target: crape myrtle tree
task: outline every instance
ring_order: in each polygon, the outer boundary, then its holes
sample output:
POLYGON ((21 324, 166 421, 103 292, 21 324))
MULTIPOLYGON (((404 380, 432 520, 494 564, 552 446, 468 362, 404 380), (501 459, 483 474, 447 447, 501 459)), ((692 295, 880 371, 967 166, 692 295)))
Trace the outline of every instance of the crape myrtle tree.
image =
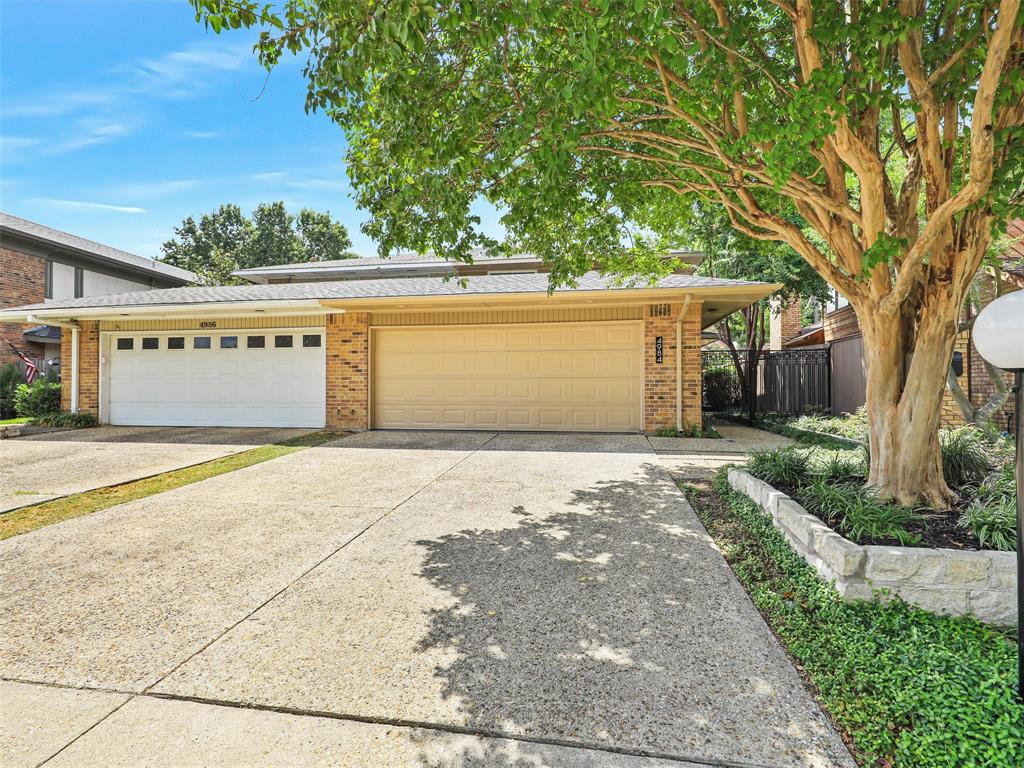
POLYGON ((511 248, 528 248, 551 261, 553 283, 567 283, 597 260, 605 269, 649 273, 659 269, 651 255, 677 195, 722 205, 733 226, 752 238, 785 242, 852 303, 861 325, 867 362, 872 485, 901 502, 947 506, 953 497, 942 476, 937 437, 940 401, 963 299, 995 229, 1021 209, 1024 73, 1020 0, 916 0, 821 2, 806 0, 452 0, 285 0, 271 7, 248 0, 192 0, 199 19, 214 29, 260 26, 257 55, 270 68, 288 53, 306 56, 307 108, 325 110, 348 135, 347 164, 358 202, 372 214, 367 229, 385 251, 404 246, 464 258, 472 245, 492 245, 480 232, 470 205, 482 196, 500 208, 511 248))

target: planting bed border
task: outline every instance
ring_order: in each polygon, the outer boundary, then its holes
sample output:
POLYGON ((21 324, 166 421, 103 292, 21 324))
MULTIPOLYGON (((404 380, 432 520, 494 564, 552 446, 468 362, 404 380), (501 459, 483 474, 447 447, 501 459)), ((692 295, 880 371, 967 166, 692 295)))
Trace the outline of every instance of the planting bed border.
POLYGON ((835 582, 837 590, 848 599, 872 599, 873 590, 884 590, 926 610, 948 615, 972 615, 984 622, 1004 626, 1015 624, 1017 617, 1016 584, 1016 553, 988 550, 973 551, 855 544, 836 532, 790 497, 741 468, 728 471, 728 482, 733 489, 747 496, 767 512, 790 544, 823 578, 835 582))

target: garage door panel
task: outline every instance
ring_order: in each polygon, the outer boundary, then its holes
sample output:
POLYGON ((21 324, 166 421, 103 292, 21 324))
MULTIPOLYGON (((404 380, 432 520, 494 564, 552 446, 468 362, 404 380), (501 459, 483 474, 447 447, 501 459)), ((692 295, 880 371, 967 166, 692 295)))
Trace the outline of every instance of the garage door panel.
POLYGON ((303 347, 301 332, 281 331, 264 334, 264 348, 249 348, 245 339, 251 334, 173 333, 184 338, 184 349, 170 349, 165 335, 159 336, 158 349, 141 350, 143 334, 112 334, 107 349, 105 392, 108 420, 111 424, 186 426, 254 426, 323 427, 325 418, 325 357, 322 342, 320 347, 303 347), (295 346, 278 348, 273 344, 275 335, 290 336, 295 346), (134 338, 133 349, 117 349, 116 338, 134 338), (211 340, 209 348, 195 348, 195 337, 211 340), (222 348, 221 337, 235 337, 222 348))
POLYGON ((642 377, 641 326, 637 323, 589 325, 485 326, 453 329, 380 328, 373 333, 373 426, 380 428, 518 429, 638 431, 641 427, 642 377))

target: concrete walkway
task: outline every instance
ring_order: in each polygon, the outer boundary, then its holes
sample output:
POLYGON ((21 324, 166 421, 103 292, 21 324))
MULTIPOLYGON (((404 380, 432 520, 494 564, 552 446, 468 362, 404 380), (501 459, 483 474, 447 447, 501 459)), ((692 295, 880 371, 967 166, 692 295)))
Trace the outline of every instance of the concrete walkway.
POLYGON ((845 749, 644 437, 465 433, 367 433, 0 542, 0 687, 0 765, 291 765, 495 767, 724 765, 853 766, 845 749))
POLYGON ((244 451, 255 447, 312 432, 306 429, 248 428, 107 427, 45 433, 0 441, 0 512, 104 486, 122 483, 244 451))
POLYGON ((658 461, 676 480, 709 480, 722 466, 743 462, 751 451, 783 447, 793 443, 791 439, 769 432, 737 424, 725 423, 716 427, 722 439, 662 438, 650 437, 649 441, 659 457, 658 461))

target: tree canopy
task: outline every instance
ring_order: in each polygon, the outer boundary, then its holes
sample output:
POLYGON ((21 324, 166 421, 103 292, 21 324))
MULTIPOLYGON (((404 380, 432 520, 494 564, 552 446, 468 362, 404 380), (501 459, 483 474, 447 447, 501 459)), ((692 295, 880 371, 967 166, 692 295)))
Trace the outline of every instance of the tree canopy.
POLYGON ((667 243, 682 196, 722 206, 734 228, 753 238, 785 242, 849 300, 861 322, 867 354, 873 484, 906 503, 946 504, 952 496, 942 480, 936 434, 940 401, 960 306, 994 233, 1024 207, 1024 33, 1019 0, 852 0, 842 3, 801 0, 497 0, 358 2, 286 0, 271 6, 249 0, 192 0, 198 18, 215 30, 259 25, 258 57, 270 68, 287 52, 306 55, 307 108, 324 110, 346 131, 348 168, 359 204, 372 214, 366 230, 386 253, 399 246, 463 257, 474 244, 499 248, 481 233, 470 206, 482 196, 502 211, 509 249, 533 251, 549 260, 554 283, 569 282, 597 261, 619 271, 657 272, 659 262, 646 256, 667 243))
POLYGON ((272 265, 351 258, 357 254, 350 253, 351 241, 345 226, 333 220, 329 213, 302 209, 296 217, 289 213, 281 201, 258 205, 249 219, 236 204, 224 204, 214 211, 201 215, 198 223, 191 215, 175 228, 175 237, 163 244, 163 261, 195 272, 204 284, 216 285, 245 282, 231 275, 235 270, 272 265))

